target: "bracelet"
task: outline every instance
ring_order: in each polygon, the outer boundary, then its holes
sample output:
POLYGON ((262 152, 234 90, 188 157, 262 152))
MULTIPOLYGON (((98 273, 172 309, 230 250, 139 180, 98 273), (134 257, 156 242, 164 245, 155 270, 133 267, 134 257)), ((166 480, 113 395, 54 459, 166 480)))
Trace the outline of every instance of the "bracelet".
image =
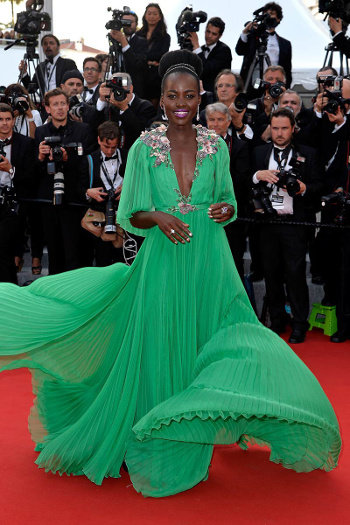
POLYGON ((243 131, 245 127, 245 126, 244 122, 240 128, 236 128, 235 126, 235 129, 238 133, 239 132, 243 131))

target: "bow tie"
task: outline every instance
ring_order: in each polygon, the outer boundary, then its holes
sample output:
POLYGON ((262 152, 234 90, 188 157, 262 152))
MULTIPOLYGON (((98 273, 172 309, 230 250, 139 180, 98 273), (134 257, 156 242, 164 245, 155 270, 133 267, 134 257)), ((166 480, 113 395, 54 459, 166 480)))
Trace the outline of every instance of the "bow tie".
POLYGON ((277 34, 275 33, 277 32, 273 31, 268 33, 270 35, 268 36, 273 36, 277 34))
POLYGON ((274 157, 275 161, 279 164, 283 162, 282 161, 287 159, 291 150, 292 146, 290 144, 283 149, 282 149, 278 147, 274 146, 274 157))
POLYGON ((207 46, 203 46, 203 48, 202 48, 204 52, 207 52, 205 51, 210 52, 210 48, 207 46))
POLYGON ((118 157, 116 154, 110 157, 105 156, 104 162, 106 162, 110 160, 114 160, 118 158, 118 157))
POLYGON ((45 59, 45 64, 47 65, 49 63, 53 64, 54 57, 50 57, 45 59))
POLYGON ((94 90, 89 88, 86 86, 84 86, 84 91, 86 92, 90 92, 88 93, 93 94, 94 92, 94 90))
POLYGON ((4 147, 11 144, 12 142, 12 136, 3 140, 0 140, 0 145, 4 147))

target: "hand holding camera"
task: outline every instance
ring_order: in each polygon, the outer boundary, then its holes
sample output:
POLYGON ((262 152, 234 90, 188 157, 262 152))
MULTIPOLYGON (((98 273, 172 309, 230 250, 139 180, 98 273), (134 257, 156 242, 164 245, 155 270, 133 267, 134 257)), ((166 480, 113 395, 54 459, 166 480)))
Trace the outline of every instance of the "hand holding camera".
MULTIPOLYGON (((45 160, 48 156, 50 161, 54 161, 54 157, 52 149, 50 145, 44 140, 39 145, 39 153, 38 157, 41 162, 45 160)), ((62 157, 63 158, 59 159, 65 162, 68 160, 68 155, 66 150, 62 147, 60 147, 62 157)), ((59 153, 57 150, 57 154, 59 155, 59 153)))
POLYGON ((86 192, 87 195, 98 202, 102 202, 104 201, 107 194, 104 189, 103 187, 98 187, 94 188, 89 188, 86 192))
POLYGON ((0 171, 4 171, 9 173, 12 168, 12 166, 8 158, 0 154, 0 171))

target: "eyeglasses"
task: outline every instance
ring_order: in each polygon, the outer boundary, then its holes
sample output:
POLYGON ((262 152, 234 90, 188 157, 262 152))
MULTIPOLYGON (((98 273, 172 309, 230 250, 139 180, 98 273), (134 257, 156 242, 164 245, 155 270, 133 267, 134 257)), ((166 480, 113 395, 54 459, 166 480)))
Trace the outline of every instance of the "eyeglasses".
POLYGON ((224 88, 222 87, 231 88, 236 86, 233 84, 227 84, 229 83, 224 84, 220 83, 222 84, 217 84, 217 88, 224 88))
POLYGON ((85 72, 98 72, 98 69, 96 68, 90 67, 92 68, 86 67, 82 70, 85 72))

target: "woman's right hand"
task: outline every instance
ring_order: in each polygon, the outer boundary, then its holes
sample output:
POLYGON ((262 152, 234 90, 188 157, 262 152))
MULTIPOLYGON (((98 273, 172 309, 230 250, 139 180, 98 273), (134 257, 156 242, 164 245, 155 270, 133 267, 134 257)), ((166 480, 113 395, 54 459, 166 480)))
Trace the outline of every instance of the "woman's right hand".
POLYGON ((155 222, 159 228, 169 239, 169 240, 175 244, 178 244, 178 241, 185 245, 185 242, 190 242, 190 237, 192 237, 192 234, 189 229, 189 224, 185 223, 178 218, 170 214, 163 212, 155 212, 154 218, 155 222))
POLYGON ((86 192, 87 195, 92 198, 98 202, 102 202, 106 199, 103 198, 108 194, 105 192, 103 187, 98 187, 96 188, 89 188, 86 192))

